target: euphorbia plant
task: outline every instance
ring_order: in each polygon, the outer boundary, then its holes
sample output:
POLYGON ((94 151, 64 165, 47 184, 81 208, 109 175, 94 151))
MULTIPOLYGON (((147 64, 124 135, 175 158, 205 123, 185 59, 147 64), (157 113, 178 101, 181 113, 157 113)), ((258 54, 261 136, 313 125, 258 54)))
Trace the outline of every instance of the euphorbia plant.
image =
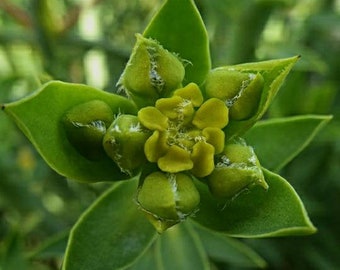
POLYGON ((191 269, 209 269, 207 259, 211 252, 211 241, 216 244, 226 243, 227 236, 255 237, 312 234, 315 230, 299 197, 287 181, 275 173, 296 155, 308 143, 319 128, 329 120, 328 116, 304 116, 260 121, 289 72, 299 57, 211 68, 208 37, 203 22, 192 0, 167 0, 143 33, 136 35, 137 40, 129 61, 117 85, 121 95, 112 94, 83 85, 52 81, 44 85, 32 95, 16 102, 3 105, 3 109, 17 124, 52 168, 69 179, 90 183, 105 181, 117 182, 92 205, 80 218, 71 232, 62 269, 118 269, 143 264, 152 268, 153 260, 164 268, 179 269, 185 265, 191 269), (165 254, 177 248, 188 262, 168 260, 165 254), (155 249, 157 259, 137 260, 148 249, 155 249))

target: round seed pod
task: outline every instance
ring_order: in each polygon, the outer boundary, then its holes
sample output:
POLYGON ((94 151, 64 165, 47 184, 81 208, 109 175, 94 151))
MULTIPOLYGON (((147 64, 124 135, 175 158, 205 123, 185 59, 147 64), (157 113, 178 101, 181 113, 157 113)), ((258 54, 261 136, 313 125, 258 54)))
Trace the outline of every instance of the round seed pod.
POLYGON ((151 132, 143 128, 140 124, 137 116, 131 115, 119 115, 113 122, 108 129, 108 130, 103 139, 103 146, 106 153, 121 169, 123 171, 129 174, 132 174, 132 171, 140 167, 146 160, 144 152, 144 145, 146 141, 151 134, 151 132))
POLYGON ((237 120, 237 121, 249 119, 256 113, 260 103, 264 82, 263 76, 259 73, 253 73, 237 71, 230 68, 220 68, 213 70, 208 74, 205 85, 206 96, 210 98, 214 97, 223 100, 229 108, 229 115, 231 120, 237 120))
POLYGON ((254 152, 253 148, 245 144, 246 143, 242 140, 243 141, 234 142, 226 144, 223 151, 223 155, 228 159, 229 164, 230 164, 239 163, 237 164, 243 163, 249 166, 255 165, 257 165, 253 162, 258 160, 254 152))
POLYGON ((159 232, 161 232, 175 224, 185 219, 186 217, 195 212, 200 201, 200 196, 190 176, 184 173, 172 174, 167 174, 160 172, 154 172, 147 176, 144 180, 137 194, 137 201, 143 211, 147 213, 147 216, 151 222, 159 232))
POLYGON ((226 167, 216 168, 213 173, 209 175, 208 179, 209 187, 211 192, 215 197, 224 198, 228 198, 233 197, 237 195, 245 189, 250 187, 254 185, 258 182, 263 180, 263 176, 262 172, 259 168, 255 167, 238 167, 226 167))
POLYGON ((76 150, 87 159, 92 160, 98 160, 105 157, 105 153, 102 146, 102 140, 106 132, 106 130, 114 119, 113 113, 108 104, 100 100, 94 100, 80 104, 74 107, 67 112, 66 113, 62 120, 66 135, 69 141, 76 150))
POLYGON ((174 54, 165 49, 155 40, 146 38, 139 34, 137 36, 137 41, 130 58, 122 75, 118 83, 139 107, 144 107, 149 105, 153 105, 158 98, 166 96, 172 91, 180 87, 184 78, 185 70, 182 61, 174 54))
POLYGON ((222 100, 226 102, 233 99, 240 91, 243 83, 250 79, 247 73, 240 72, 235 70, 231 70, 226 68, 216 68, 218 69, 211 70, 206 79, 205 86, 205 90, 207 98, 217 98, 222 100))
POLYGON ((236 196, 244 190, 253 186, 259 185, 266 189, 269 187, 265 181, 261 166, 252 148, 244 143, 243 139, 238 141, 234 141, 226 145, 223 152, 220 156, 219 161, 211 174, 207 177, 210 190, 213 195, 219 198, 228 198, 236 196))
POLYGON ((262 91, 264 85, 264 81, 263 76, 258 72, 253 78, 247 87, 240 93, 240 97, 232 104, 229 111, 230 119, 235 120, 245 120, 251 118, 257 111, 260 102, 262 91))

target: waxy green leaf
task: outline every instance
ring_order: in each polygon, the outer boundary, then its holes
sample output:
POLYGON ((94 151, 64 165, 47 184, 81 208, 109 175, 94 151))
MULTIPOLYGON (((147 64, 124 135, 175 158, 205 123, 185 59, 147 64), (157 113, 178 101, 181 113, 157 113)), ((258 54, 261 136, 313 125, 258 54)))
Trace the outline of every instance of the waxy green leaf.
POLYGON ((265 120, 259 122, 244 135, 249 145, 253 146, 262 166, 274 171, 278 171, 282 168, 305 148, 319 131, 331 120, 332 116, 308 115, 301 116, 297 116, 265 120))
POLYGON ((157 266, 157 258, 158 252, 156 252, 155 243, 151 246, 151 247, 147 249, 145 253, 130 267, 129 268, 125 268, 123 269, 134 270, 147 270, 158 269, 157 266))
POLYGON ((87 182, 108 181, 113 181, 127 178, 114 163, 109 157, 96 161, 90 161, 76 151, 67 138, 65 130, 62 124, 62 120, 66 112, 76 105, 93 100, 100 100, 106 102, 111 108, 114 114, 123 113, 136 113, 134 105, 126 99, 120 96, 101 91, 86 85, 74 84, 53 81, 46 84, 36 92, 29 96, 21 100, 8 104, 3 105, 2 108, 14 121, 32 143, 51 168, 52 168, 60 174, 74 180, 87 182))
POLYGON ((255 251, 245 244, 239 240, 230 237, 222 233, 216 232, 203 227, 195 222, 193 224, 196 231, 200 238, 209 257, 215 261, 224 263, 240 267, 244 267, 263 268, 266 266, 266 262, 255 251))
MULTIPOLYGON (((225 130, 228 138, 232 138, 236 136, 240 136, 246 131, 252 127, 264 114, 268 108, 288 74, 296 62, 299 58, 299 55, 294 57, 288 58, 275 60, 271 60, 259 62, 241 64, 237 65, 227 66, 216 68, 221 69, 236 71, 234 70, 239 71, 256 74, 259 73, 263 76, 264 84, 257 112, 250 118, 246 120, 230 121, 225 130)), ((255 103, 259 101, 254 100, 255 103)))
POLYGON ((71 231, 71 232, 63 266, 63 270, 111 270, 124 268, 134 263, 145 251, 155 239, 156 233, 154 229, 134 202, 134 198, 138 183, 136 179, 129 180, 116 184, 98 199, 80 218, 71 231))
POLYGON ((208 35, 205 26, 193 0, 167 0, 159 11, 151 21, 143 34, 146 37, 150 37, 157 40, 167 49, 172 52, 179 54, 180 57, 191 62, 186 66, 185 83, 194 82, 200 85, 204 80, 211 67, 208 35))
POLYGON ((257 186, 249 190, 249 192, 243 192, 235 198, 224 202, 218 201, 211 195, 206 185, 201 182, 196 182, 201 196, 201 204, 199 207, 199 211, 193 219, 202 225, 213 230, 219 231, 231 236, 242 237, 268 237, 290 235, 302 235, 314 233, 316 230, 310 221, 303 204, 296 192, 287 181, 280 176, 263 168, 266 182, 270 185, 267 191, 257 186))
POLYGON ((158 269, 165 270, 181 269, 185 269, 206 270, 210 269, 208 262, 207 254, 206 254, 202 244, 197 234, 193 228, 188 222, 184 222, 169 229, 163 233, 156 243, 156 247, 158 250, 158 269))

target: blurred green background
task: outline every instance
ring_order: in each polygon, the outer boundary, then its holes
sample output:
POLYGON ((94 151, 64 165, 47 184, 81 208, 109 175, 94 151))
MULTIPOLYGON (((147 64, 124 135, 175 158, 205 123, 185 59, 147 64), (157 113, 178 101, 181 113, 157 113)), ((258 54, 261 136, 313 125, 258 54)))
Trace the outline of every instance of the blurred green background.
MULTIPOLYGON (((303 114, 334 114, 334 119, 302 154, 281 171, 281 175, 291 182, 303 200, 313 222, 319 230, 316 235, 305 237, 290 237, 271 239, 250 239, 242 240, 257 251, 268 263, 268 269, 340 269, 339 249, 340 245, 340 101, 340 0, 237 0, 195 0, 206 24, 210 36, 213 67, 237 63, 287 57, 300 54, 301 59, 278 94, 266 117, 279 117, 303 114)), ((126 63, 135 40, 134 33, 141 33, 162 1, 158 0, 0 0, 0 104, 13 101, 29 94, 43 82, 54 79, 87 84, 112 92, 116 90, 115 85, 126 63)), ((54 172, 47 166, 27 140, 4 114, 0 114, 0 270, 59 269, 69 230, 82 212, 109 185, 104 183, 88 185, 66 180, 54 172)), ((240 269, 238 265, 215 263, 216 269, 240 269)))

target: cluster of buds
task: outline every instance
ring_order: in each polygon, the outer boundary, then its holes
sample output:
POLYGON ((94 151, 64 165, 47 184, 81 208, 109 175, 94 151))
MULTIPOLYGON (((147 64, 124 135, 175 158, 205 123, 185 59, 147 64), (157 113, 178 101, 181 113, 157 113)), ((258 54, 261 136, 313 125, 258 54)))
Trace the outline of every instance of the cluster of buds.
POLYGON ((251 118, 257 111, 262 92, 264 81, 260 73, 243 72, 230 69, 215 69, 209 73, 204 84, 200 86, 192 82, 184 86, 182 84, 185 74, 185 66, 179 57, 163 48, 157 41, 137 35, 137 42, 126 68, 119 81, 119 86, 135 103, 139 110, 137 115, 122 114, 114 116, 106 102, 97 100, 78 105, 65 114, 64 123, 67 137, 76 150, 85 157, 94 160, 101 159, 106 153, 123 172, 133 176, 142 171, 136 201, 157 230, 161 232, 193 214, 199 209, 200 195, 195 186, 194 179, 206 182, 212 194, 218 198, 228 199, 234 197, 244 190, 256 185, 268 189, 258 160, 252 148, 241 139, 231 140, 225 130, 230 120, 241 121, 251 118), (154 170, 146 174, 142 169, 151 165, 154 170))

